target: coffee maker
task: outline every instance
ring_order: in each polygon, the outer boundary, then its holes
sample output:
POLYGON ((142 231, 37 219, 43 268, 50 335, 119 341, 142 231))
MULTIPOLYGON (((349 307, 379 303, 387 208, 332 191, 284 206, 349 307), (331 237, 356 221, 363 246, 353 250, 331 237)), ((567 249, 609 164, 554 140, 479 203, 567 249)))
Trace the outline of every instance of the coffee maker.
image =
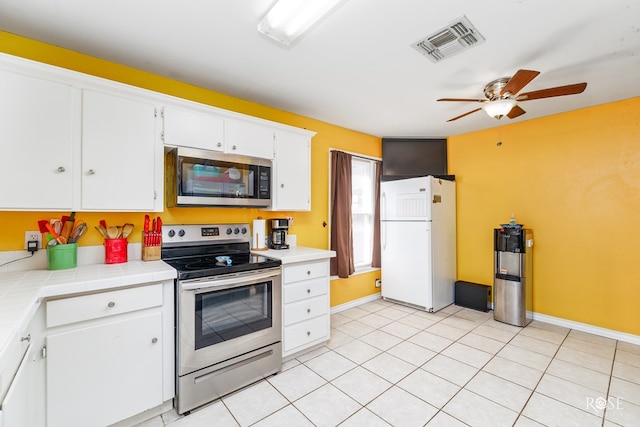
POLYGON ((274 249, 287 249, 290 247, 287 243, 287 237, 289 225, 289 220, 286 218, 279 219, 273 219, 269 220, 270 231, 269 240, 269 248, 274 249))

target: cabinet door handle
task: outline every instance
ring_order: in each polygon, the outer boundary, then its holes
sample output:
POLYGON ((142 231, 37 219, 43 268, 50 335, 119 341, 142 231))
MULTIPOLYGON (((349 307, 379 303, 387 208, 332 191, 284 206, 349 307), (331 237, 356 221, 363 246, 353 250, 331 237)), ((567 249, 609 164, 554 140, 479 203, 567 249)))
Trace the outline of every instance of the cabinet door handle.
POLYGON ((21 337, 21 342, 27 341, 25 342, 31 342, 31 335, 29 334, 26 336, 21 337))
POLYGON ((311 332, 309 331, 307 331, 307 336, 310 336, 311 334, 311 332))
POLYGON ((219 141, 217 144, 217 147, 221 147, 222 145, 221 141, 220 143, 219 141))
POLYGON ((309 307, 307 310, 307 313, 310 313, 311 311, 311 310, 309 307))
POLYGON ((284 184, 281 184, 280 187, 283 188, 284 188, 284 184))
POLYGON ((232 148, 234 150, 236 150, 237 146, 236 148, 236 145, 233 145, 232 148))
POLYGON ((115 302, 112 301, 108 303, 108 307, 111 308, 113 308, 115 306, 115 302))
POLYGON ((66 169, 62 166, 61 166, 57 168, 57 171, 60 173, 62 173, 66 171, 66 169))
POLYGON ((158 339, 159 338, 153 337, 155 338, 152 338, 151 342, 154 344, 157 343, 158 339))
POLYGON ((312 289, 307 289, 307 293, 310 294, 311 290, 312 289))
POLYGON ((96 172, 92 169, 89 169, 87 173, 89 175, 94 175, 95 173, 96 172))
POLYGON ((307 271, 307 275, 310 275, 311 273, 311 271, 307 271))

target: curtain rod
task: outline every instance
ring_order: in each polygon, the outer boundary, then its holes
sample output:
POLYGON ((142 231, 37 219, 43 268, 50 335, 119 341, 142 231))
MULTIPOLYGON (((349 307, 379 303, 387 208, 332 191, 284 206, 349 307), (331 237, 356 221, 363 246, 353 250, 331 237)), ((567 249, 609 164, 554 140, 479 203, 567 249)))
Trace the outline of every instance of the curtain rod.
POLYGON ((329 152, 335 151, 339 151, 352 155, 352 156, 368 160, 381 161, 382 161, 382 158, 371 156, 369 156, 357 153, 339 149, 331 148, 330 147, 329 152))

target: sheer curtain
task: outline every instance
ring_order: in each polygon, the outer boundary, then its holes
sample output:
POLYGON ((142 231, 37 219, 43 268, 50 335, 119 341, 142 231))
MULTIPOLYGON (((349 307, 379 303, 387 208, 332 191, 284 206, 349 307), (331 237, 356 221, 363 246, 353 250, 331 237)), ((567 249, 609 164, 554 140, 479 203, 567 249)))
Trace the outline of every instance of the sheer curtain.
POLYGON ((338 151, 331 151, 331 191, 330 195, 331 217, 331 250, 336 251, 336 257, 330 259, 330 274, 342 278, 348 278, 355 271, 353 251, 352 216, 352 158, 350 154, 338 151))
POLYGON ((374 206, 373 229, 373 239, 372 258, 371 267, 377 268, 381 267, 380 221, 380 187, 382 172, 382 161, 375 161, 376 169, 374 185, 375 185, 374 192, 374 206))

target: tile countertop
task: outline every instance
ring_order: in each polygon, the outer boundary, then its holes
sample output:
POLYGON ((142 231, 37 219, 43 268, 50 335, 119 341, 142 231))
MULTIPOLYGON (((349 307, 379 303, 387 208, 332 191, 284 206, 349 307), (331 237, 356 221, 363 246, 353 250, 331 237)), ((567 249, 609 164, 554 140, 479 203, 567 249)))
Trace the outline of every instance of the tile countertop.
POLYGON ((298 246, 295 246, 288 249, 278 250, 271 249, 260 251, 253 250, 252 253, 281 260, 282 265, 300 262, 304 262, 330 258, 335 257, 336 255, 335 251, 298 246))
POLYGON ((117 288, 174 279, 177 275, 176 270, 161 261, 130 261, 122 264, 98 264, 82 265, 72 269, 51 271, 47 270, 37 270, 19 271, 0 274, 0 362, 1 362, 8 342, 15 335, 27 328, 30 321, 44 298, 117 288))

